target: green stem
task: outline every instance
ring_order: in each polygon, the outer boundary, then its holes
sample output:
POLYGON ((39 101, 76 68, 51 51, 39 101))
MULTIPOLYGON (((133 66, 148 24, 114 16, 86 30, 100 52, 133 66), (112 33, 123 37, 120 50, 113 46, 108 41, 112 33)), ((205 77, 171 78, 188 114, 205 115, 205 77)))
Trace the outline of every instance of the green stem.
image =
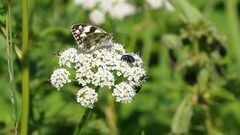
POLYGON ((108 104, 105 109, 105 112, 107 124, 108 124, 112 135, 119 135, 116 123, 117 123, 116 114, 115 116, 114 107, 114 101, 113 97, 111 93, 109 93, 107 99, 108 104))
POLYGON ((146 27, 144 26, 149 26, 148 29, 145 30, 145 34, 143 36, 143 45, 142 54, 145 65, 146 70, 148 70, 150 62, 153 41, 152 40, 153 35, 152 32, 153 34, 153 29, 152 25, 153 23, 151 19, 151 13, 147 7, 145 5, 144 10, 145 14, 144 15, 144 20, 145 18, 144 25, 142 26, 146 27))
POLYGON ((28 54, 29 50, 28 43, 28 15, 27 0, 22 0, 22 57, 23 55, 22 64, 22 100, 22 104, 21 121, 21 135, 26 135, 28 134, 28 130, 29 112, 29 65, 28 54))
POLYGON ((150 30, 146 30, 145 33, 147 34, 144 34, 143 41, 144 46, 143 47, 143 59, 146 67, 145 67, 147 71, 149 68, 150 60, 151 56, 152 46, 153 43, 151 37, 152 39, 152 34, 150 30))
POLYGON ((84 113, 80 121, 77 126, 76 131, 75 129, 74 135, 80 135, 80 132, 86 122, 91 110, 92 109, 88 108, 86 109, 85 109, 84 113))
POLYGON ((7 56, 8 64, 9 80, 10 88, 11 102, 13 110, 13 114, 14 128, 15 135, 19 134, 18 133, 18 111, 16 101, 16 91, 14 85, 14 79, 13 62, 13 49, 12 40, 11 23, 11 5, 10 0, 8 0, 7 2, 8 8, 7 6, 7 11, 8 11, 6 15, 6 40, 7 56))
POLYGON ((133 52, 136 47, 136 43, 139 35, 139 25, 136 25, 133 29, 131 36, 130 43, 127 50, 129 50, 129 51, 133 52))
POLYGON ((238 65, 240 65, 240 52, 239 54, 240 48, 240 35, 239 28, 240 26, 238 22, 239 22, 238 17, 237 4, 237 0, 227 0, 225 4, 226 4, 226 13, 228 22, 229 38, 230 45, 229 46, 231 60, 233 60, 233 62, 237 62, 238 65))
POLYGON ((203 110, 205 114, 205 124, 207 129, 207 133, 210 135, 214 135, 213 131, 213 127, 211 119, 211 115, 210 114, 208 105, 204 104, 205 105, 202 105, 203 110))
MULTIPOLYGON (((91 111, 91 109, 90 108, 86 108, 81 119, 76 128, 74 132, 74 135, 80 135, 81 130, 86 122, 91 111)), ((96 90, 97 93, 100 87, 97 87, 96 90)))

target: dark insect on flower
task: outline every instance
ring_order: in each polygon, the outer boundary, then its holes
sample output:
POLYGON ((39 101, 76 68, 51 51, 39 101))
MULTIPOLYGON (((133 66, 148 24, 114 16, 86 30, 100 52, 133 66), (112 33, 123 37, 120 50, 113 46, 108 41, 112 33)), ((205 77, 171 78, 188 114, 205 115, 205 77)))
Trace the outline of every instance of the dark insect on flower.
POLYGON ((56 56, 60 56, 61 54, 61 52, 59 51, 55 52, 53 52, 52 55, 56 56))
POLYGON ((124 54, 126 55, 122 55, 121 60, 124 61, 129 62, 127 63, 132 63, 138 60, 140 60, 139 56, 136 54, 124 54))
POLYGON ((141 89, 142 88, 141 85, 135 85, 134 88, 137 94, 141 89))
POLYGON ((144 75, 140 77, 139 81, 141 81, 141 82, 145 80, 146 76, 144 75))
POLYGON ((81 51, 90 52, 99 49, 103 47, 107 47, 111 41, 113 37, 111 33, 108 33, 101 29, 93 25, 85 24, 76 24, 71 27, 72 34, 80 48, 83 50, 81 51))
POLYGON ((51 83, 51 79, 47 79, 46 81, 51 83))

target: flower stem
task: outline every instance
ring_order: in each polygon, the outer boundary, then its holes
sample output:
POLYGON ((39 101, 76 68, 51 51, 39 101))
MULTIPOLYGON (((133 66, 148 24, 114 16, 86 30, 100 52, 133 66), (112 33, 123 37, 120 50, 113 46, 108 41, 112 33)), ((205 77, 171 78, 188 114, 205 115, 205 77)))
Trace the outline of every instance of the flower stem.
POLYGON ((91 109, 89 108, 85 109, 85 110, 82 117, 80 122, 78 124, 75 130, 74 135, 80 135, 80 132, 86 122, 87 119, 89 114, 90 114, 91 109))
POLYGON ((119 135, 119 132, 116 124, 117 122, 116 115, 114 111, 114 101, 113 97, 111 93, 108 93, 108 95, 107 100, 108 104, 105 109, 105 112, 107 124, 108 124, 112 135, 119 135))
MULTIPOLYGON (((81 130, 86 122, 89 115, 91 111, 91 109, 90 108, 86 108, 80 121, 77 126, 75 130, 74 135, 80 135, 81 130)), ((100 87, 99 86, 96 88, 96 91, 97 93, 100 87)))
POLYGON ((28 55, 29 51, 28 42, 28 17, 27 0, 22 0, 22 57, 23 55, 22 62, 22 100, 22 104, 21 121, 21 135, 26 135, 28 134, 28 130, 29 112, 29 64, 28 55))

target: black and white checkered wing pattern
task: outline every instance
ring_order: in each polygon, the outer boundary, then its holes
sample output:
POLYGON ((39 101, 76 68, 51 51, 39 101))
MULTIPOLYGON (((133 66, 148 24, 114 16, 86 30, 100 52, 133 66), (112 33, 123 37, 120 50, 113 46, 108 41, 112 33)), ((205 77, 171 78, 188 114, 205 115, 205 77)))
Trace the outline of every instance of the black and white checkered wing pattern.
POLYGON ((86 44, 84 42, 84 38, 86 38, 90 35, 96 33, 107 33, 101 29, 96 27, 96 26, 84 24, 76 24, 72 26, 71 29, 73 36, 78 44, 78 45, 82 45, 86 44))
POLYGON ((73 25, 71 28, 73 36, 78 44, 78 46, 81 50, 82 51, 87 52, 91 52, 98 49, 105 47, 109 47, 110 46, 109 43, 111 43, 112 37, 113 37, 112 34, 108 33, 101 29, 95 26, 86 24, 75 24, 77 25, 73 25))

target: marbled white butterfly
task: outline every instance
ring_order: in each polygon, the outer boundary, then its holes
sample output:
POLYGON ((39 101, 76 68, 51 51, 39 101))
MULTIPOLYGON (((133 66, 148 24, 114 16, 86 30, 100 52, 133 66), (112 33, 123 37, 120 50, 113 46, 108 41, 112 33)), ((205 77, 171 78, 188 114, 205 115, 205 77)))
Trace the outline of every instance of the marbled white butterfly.
POLYGON ((109 46, 109 44, 111 41, 112 37, 113 37, 111 33, 108 33, 101 29, 95 26, 87 24, 76 24, 72 26, 71 29, 73 36, 78 44, 81 50, 81 51, 90 52, 103 47, 109 46))

